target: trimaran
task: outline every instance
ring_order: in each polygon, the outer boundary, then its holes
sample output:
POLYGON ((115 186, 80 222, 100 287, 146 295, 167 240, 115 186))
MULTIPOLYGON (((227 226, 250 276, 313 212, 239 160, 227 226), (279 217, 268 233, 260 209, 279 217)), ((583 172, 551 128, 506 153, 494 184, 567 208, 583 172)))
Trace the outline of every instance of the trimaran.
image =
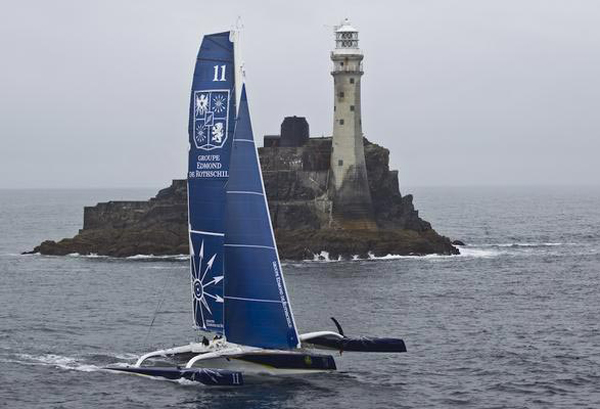
POLYGON ((211 333, 214 339, 148 353, 140 357, 134 365, 109 367, 113 370, 172 379, 186 379, 210 385, 241 385, 246 374, 288 375, 333 371, 337 368, 333 356, 314 352, 318 349, 340 351, 381 352, 406 352, 405 343, 399 338, 348 338, 334 319, 338 332, 322 331, 299 334, 289 300, 271 223, 261 171, 251 125, 247 96, 240 63, 237 59, 237 31, 210 34, 204 37, 198 55, 193 79, 189 117, 189 139, 188 202, 190 262, 194 325, 200 331, 211 333))

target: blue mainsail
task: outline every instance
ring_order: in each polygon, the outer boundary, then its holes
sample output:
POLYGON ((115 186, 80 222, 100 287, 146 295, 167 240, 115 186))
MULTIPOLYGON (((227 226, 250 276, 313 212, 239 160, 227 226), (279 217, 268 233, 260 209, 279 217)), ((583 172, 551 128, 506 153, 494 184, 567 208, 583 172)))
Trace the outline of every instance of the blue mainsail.
POLYGON ((245 88, 243 86, 233 141, 229 179, 226 189, 225 269, 224 288, 225 307, 224 311, 225 323, 225 336, 228 341, 241 344, 266 348, 295 348, 299 346, 299 339, 287 294, 271 225, 262 177, 251 125, 245 88))
POLYGON ((189 118, 189 142, 188 199, 190 260, 194 323, 197 328, 223 334, 223 274, 225 217, 225 186, 228 180, 231 145, 233 137, 236 110, 234 46, 228 31, 204 36, 198 55, 194 73, 191 95, 189 118))

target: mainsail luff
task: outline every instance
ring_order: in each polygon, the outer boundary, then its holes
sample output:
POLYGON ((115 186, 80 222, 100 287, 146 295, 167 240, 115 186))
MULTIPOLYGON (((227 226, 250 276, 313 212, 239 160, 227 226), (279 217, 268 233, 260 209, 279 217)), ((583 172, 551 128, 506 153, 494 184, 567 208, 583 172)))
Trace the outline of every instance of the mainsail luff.
POLYGON ((300 343, 287 293, 272 229, 258 157, 251 126, 245 87, 242 90, 232 147, 230 176, 227 186, 225 244, 224 313, 225 337, 230 342, 265 348, 297 348, 300 343))
POLYGON ((205 36, 200 47, 195 69, 190 100, 189 136, 188 201, 191 282, 192 290, 194 324, 197 328, 223 334, 223 303, 224 217, 225 187, 229 174, 229 160, 235 122, 236 105, 234 44, 230 39, 230 32, 225 32, 205 36))

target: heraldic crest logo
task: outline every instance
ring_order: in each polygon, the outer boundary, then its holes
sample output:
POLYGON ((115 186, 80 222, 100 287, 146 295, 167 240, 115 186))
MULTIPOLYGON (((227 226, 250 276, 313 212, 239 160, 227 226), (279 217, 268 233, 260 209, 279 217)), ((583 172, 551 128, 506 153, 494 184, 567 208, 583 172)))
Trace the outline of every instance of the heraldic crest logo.
POLYGON ((210 150, 222 147, 227 138, 227 133, 229 110, 229 90, 212 90, 208 91, 194 91, 194 141, 197 149, 210 150))

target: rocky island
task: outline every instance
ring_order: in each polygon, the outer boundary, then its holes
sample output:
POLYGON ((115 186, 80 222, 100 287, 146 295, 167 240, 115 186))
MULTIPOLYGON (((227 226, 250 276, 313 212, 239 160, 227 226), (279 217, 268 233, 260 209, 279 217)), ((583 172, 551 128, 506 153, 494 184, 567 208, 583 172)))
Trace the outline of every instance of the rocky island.
MULTIPOLYGON (((459 254, 449 239, 438 234, 429 223, 421 219, 413 204, 411 195, 402 196, 399 189, 398 171, 389 170, 389 150, 368 141, 363 135, 361 109, 361 85, 363 52, 358 48, 358 32, 346 19, 335 31, 336 47, 331 53, 334 98, 333 115, 333 132, 331 137, 309 138, 309 123, 302 117, 286 117, 282 123, 280 135, 264 136, 264 147, 258 149, 270 214, 280 256, 285 259, 312 259, 317 255, 327 253, 330 259, 395 255, 459 254)), ((141 254, 164 255, 189 254, 187 185, 185 180, 175 180, 170 187, 162 190, 152 200, 141 202, 107 202, 84 208, 84 227, 74 238, 58 241, 46 241, 33 250, 44 254, 66 255, 70 253, 107 255, 121 257, 141 254)), ((215 176, 203 166, 221 166, 221 163, 206 163, 204 152, 223 149, 228 139, 223 133, 226 109, 219 105, 220 121, 214 120, 217 110, 209 111, 209 101, 222 102, 223 95, 210 99, 213 91, 209 89, 194 90, 190 120, 190 165, 188 178, 195 181, 215 176), (214 143, 209 143, 209 131, 216 134, 214 143)), ((218 177, 225 181, 228 176, 225 168, 218 177)))
MULTIPOLYGON (((401 195, 399 189, 398 172, 389 169, 389 150, 364 139, 365 161, 376 229, 347 229, 337 221, 332 212, 333 203, 328 192, 332 138, 307 138, 301 143, 285 143, 287 133, 282 125, 282 138, 265 137, 265 147, 259 149, 260 160, 279 252, 282 258, 296 260, 311 259, 325 251, 331 259, 389 255, 458 254, 458 250, 452 245, 449 239, 438 234, 429 223, 420 218, 412 203, 412 195, 401 195)), ((174 180, 171 186, 159 191, 155 197, 147 201, 111 201, 84 208, 83 227, 75 237, 57 241, 45 241, 32 251, 50 255, 64 255, 72 253, 126 257, 140 254, 163 255, 188 254, 187 190, 185 180, 174 180)))

